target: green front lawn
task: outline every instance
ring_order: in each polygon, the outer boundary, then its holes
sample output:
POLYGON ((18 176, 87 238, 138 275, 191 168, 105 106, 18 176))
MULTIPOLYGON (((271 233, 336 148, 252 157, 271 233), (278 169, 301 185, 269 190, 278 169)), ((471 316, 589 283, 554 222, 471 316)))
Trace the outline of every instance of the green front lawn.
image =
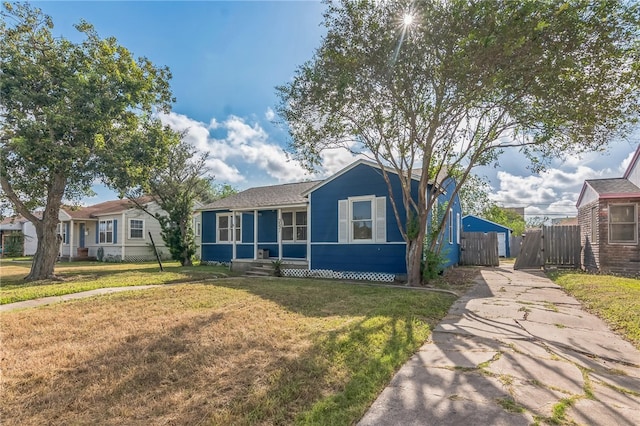
MULTIPOLYGON (((433 327, 445 316, 455 297, 448 294, 317 280, 238 278, 192 283, 110 295, 1 314, 3 354, 0 367, 3 372, 3 402, 0 413, 4 425, 56 423, 63 424, 230 424, 238 425, 299 424, 348 425, 357 422, 397 370, 427 340, 433 327)), ((117 268, 104 276, 94 277, 95 272, 83 271, 95 285, 106 279, 110 286, 125 279, 141 283, 167 282, 167 278, 187 275, 176 270, 162 274, 152 270, 121 270, 117 268)), ((69 283, 79 288, 85 285, 81 274, 69 283)))
POLYGON ((606 321, 613 329, 621 334, 640 349, 640 280, 608 275, 596 275, 573 271, 561 271, 549 273, 551 279, 583 303, 586 308, 606 321))
POLYGON ((23 278, 28 275, 31 265, 23 262, 15 262, 3 260, 0 264, 0 304, 4 304, 50 296, 57 296, 100 288, 160 284, 167 284, 197 280, 204 280, 230 274, 228 268, 219 266, 204 266, 182 267, 176 262, 170 262, 162 263, 166 272, 160 273, 158 264, 154 262, 144 263, 116 263, 82 262, 57 263, 55 272, 61 281, 49 280, 25 283, 23 278))

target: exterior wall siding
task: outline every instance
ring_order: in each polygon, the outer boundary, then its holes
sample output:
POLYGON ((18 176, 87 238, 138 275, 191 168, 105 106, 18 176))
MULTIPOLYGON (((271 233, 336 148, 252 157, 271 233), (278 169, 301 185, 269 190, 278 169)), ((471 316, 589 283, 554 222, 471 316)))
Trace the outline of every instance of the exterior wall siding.
MULTIPOLYGON (((338 271, 381 272, 400 274, 406 273, 406 247, 396 220, 387 187, 381 171, 376 168, 361 164, 322 186, 311 193, 311 269, 332 269, 338 271), (386 228, 387 244, 369 243, 336 244, 338 240, 338 201, 358 196, 386 197, 386 228)), ((455 217, 462 211, 458 197, 450 205, 454 221, 453 232, 453 242, 449 243, 446 227, 442 251, 446 267, 458 264, 459 258, 458 231, 455 217)), ((394 174, 390 174, 391 186, 396 199, 400 217, 404 218, 406 213, 402 205, 400 181, 394 174)), ((441 206, 449 199, 456 182, 450 179, 445 182, 445 193, 438 199, 441 206)), ((412 180, 412 192, 417 200, 418 183, 412 180)))
POLYGON ((595 271, 599 270, 600 264, 599 260, 600 252, 600 237, 602 234, 600 227, 600 211, 599 202, 596 200, 584 205, 578 210, 578 223, 580 227, 582 252, 581 255, 581 262, 582 268, 588 271, 595 271), (592 215, 593 208, 597 209, 596 220, 597 223, 593 224, 592 215), (592 239, 593 231, 595 225, 596 240, 592 239))
POLYGON ((337 271, 370 272, 375 272, 399 274, 406 274, 405 244, 359 244, 354 248, 357 245, 341 244, 320 244, 311 244, 311 269, 325 269, 337 271), (357 250, 357 256, 353 255, 357 250))
MULTIPOLYGON (((639 242, 634 244, 625 244, 609 243, 608 239, 609 237, 608 227, 609 219, 609 207, 611 204, 632 203, 636 204, 636 213, 639 217, 636 217, 636 224, 640 220, 640 200, 636 198, 631 198, 627 199, 603 200, 600 204, 600 223, 599 230, 600 250, 599 254, 600 264, 600 269, 602 272, 623 274, 626 275, 640 275, 640 237, 636 236, 639 242)), ((639 226, 636 231, 638 232, 639 226)))
POLYGON ((229 244, 203 244, 202 249, 203 261, 224 262, 229 262, 232 257, 232 246, 229 244))

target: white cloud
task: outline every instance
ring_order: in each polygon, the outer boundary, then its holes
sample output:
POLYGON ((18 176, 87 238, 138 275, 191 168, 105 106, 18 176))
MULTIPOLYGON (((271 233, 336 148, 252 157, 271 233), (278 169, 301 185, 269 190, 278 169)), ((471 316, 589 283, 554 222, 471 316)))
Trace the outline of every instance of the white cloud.
POLYGON ((516 175, 503 171, 497 171, 497 191, 490 197, 503 206, 526 207, 525 212, 527 216, 548 216, 552 218, 556 217, 573 216, 577 214, 575 205, 583 184, 585 180, 607 177, 609 170, 596 170, 574 161, 564 163, 561 168, 551 168, 537 175, 516 175))
POLYGON ((624 174, 629 166, 635 154, 635 151, 633 151, 629 153, 629 154, 622 162, 620 166, 620 170, 621 174, 624 174))
POLYGON ((185 139, 200 152, 209 152, 209 160, 208 164, 217 181, 235 183, 246 181, 244 174, 248 171, 255 172, 256 169, 263 172, 268 176, 280 182, 292 182, 314 177, 307 174, 298 162, 288 158, 283 148, 278 144, 272 141, 266 131, 257 123, 251 124, 241 117, 230 115, 225 121, 219 121, 214 118, 207 124, 194 120, 184 115, 172 113, 160 115, 161 121, 177 131, 187 131, 185 139), (226 133, 223 138, 212 138, 210 131, 215 130, 221 133, 226 133))
POLYGON ((268 107, 265 113, 265 117, 267 120, 272 121, 275 119, 276 115, 272 108, 268 107))

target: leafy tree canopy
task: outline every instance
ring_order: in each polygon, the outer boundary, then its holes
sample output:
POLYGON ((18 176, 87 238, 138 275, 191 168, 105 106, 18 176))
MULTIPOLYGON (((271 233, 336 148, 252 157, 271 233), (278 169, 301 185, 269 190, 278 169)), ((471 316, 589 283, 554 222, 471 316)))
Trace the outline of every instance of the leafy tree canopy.
MULTIPOLYGON (((528 155, 535 169, 545 165, 545 160, 578 152, 604 149, 612 138, 628 132, 636 122, 640 106, 640 4, 632 2, 572 0, 560 2, 475 0, 423 1, 342 1, 329 1, 324 19, 327 34, 311 60, 301 65, 290 82, 278 88, 281 101, 278 111, 288 124, 294 155, 311 169, 319 164, 323 150, 338 147, 367 154, 379 163, 393 168, 404 182, 402 194, 392 194, 392 206, 401 231, 414 215, 419 220, 421 232, 403 235, 407 243, 407 267, 410 284, 417 284, 428 213, 434 203, 435 192, 427 193, 428 181, 446 169, 458 179, 457 193, 476 165, 492 163, 502 151, 513 146, 528 155), (422 173, 418 200, 412 198, 408 179, 412 172, 422 173), (400 217, 398 203, 403 203, 406 217, 400 217)), ((446 214, 439 227, 446 224, 446 214)))
POLYGON ((500 207, 496 205, 492 205, 483 212, 481 216, 488 220, 510 228, 514 235, 522 235, 525 230, 525 219, 518 213, 513 210, 500 207))
POLYGON ((158 132, 159 124, 154 121, 153 112, 159 110, 168 111, 173 100, 169 86, 170 73, 167 68, 154 66, 147 58, 136 58, 112 37, 101 39, 89 23, 82 21, 75 27, 86 37, 79 43, 53 37, 53 21, 38 9, 26 4, 6 2, 0 22, 0 183, 3 190, 2 199, 10 201, 14 209, 35 224, 39 245, 28 279, 40 279, 52 276, 58 249, 56 227, 62 199, 73 201, 91 193, 91 184, 101 180, 115 189, 123 190, 119 183, 141 181, 152 175, 154 169, 162 165, 167 147, 164 139, 147 137, 147 133, 158 132), (44 209, 41 218, 33 214, 36 209, 44 209), (124 173, 128 179, 119 178, 124 173))
MULTIPOLYGON (((213 185, 213 178, 208 175, 208 169, 206 165, 209 153, 197 154, 196 149, 183 139, 184 135, 165 127, 161 132, 154 135, 167 141, 163 144, 171 147, 167 155, 167 163, 166 168, 156 171, 154 175, 143 181, 136 187, 129 190, 125 193, 137 206, 156 218, 161 226, 161 235, 174 260, 180 261, 182 266, 190 266, 197 249, 192 224, 196 203, 205 204, 215 200, 236 193, 235 189, 229 185, 219 184, 213 185), (158 212, 152 212, 144 205, 138 202, 144 195, 149 196, 158 204, 162 211, 158 212)), ((125 180, 130 178, 130 174, 122 173, 120 179, 125 180)))

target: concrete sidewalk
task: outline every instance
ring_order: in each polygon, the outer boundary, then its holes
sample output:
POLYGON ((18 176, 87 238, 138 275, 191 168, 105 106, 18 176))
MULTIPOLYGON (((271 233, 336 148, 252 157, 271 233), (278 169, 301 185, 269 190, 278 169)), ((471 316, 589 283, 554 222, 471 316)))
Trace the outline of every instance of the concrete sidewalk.
POLYGON ((435 329, 430 340, 399 371, 358 424, 363 425, 529 425, 537 421, 542 424, 556 413, 556 419, 587 425, 640 425, 640 352, 609 329, 603 321, 583 310, 578 302, 538 271, 516 271, 508 267, 483 270, 474 288, 456 302, 442 322, 435 329))
POLYGON ((70 300, 79 299, 125 291, 142 290, 162 286, 160 285, 142 285, 140 286, 130 286, 118 287, 102 288, 75 293, 59 296, 54 296, 0 305, 0 312, 7 312, 15 310, 30 308, 58 303, 70 300))

